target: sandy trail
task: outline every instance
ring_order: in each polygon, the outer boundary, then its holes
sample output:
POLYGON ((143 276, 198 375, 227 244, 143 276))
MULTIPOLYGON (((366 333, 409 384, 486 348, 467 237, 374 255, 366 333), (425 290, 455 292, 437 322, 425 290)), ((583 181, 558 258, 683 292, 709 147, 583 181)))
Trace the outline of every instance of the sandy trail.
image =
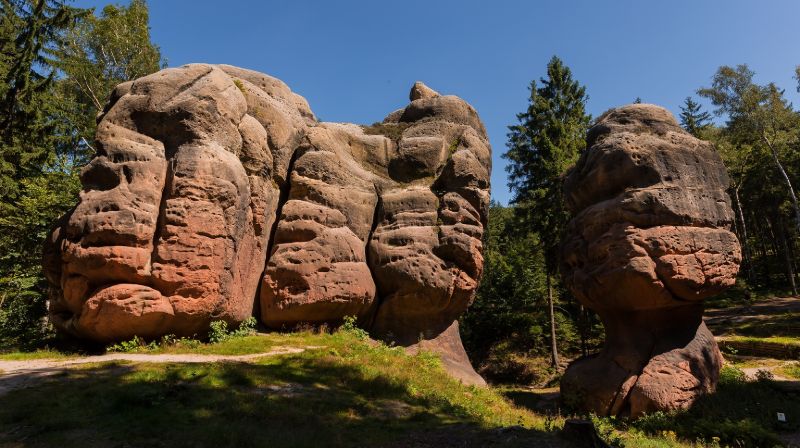
POLYGON ((0 361, 0 396, 12 390, 31 386, 41 379, 59 374, 67 370, 84 364, 114 362, 118 361, 140 363, 201 363, 224 362, 249 362, 263 357, 301 353, 308 349, 319 348, 311 346, 307 347, 276 347, 268 352, 240 355, 169 354, 115 353, 94 356, 87 356, 78 358, 60 359, 41 359, 17 361, 0 361))

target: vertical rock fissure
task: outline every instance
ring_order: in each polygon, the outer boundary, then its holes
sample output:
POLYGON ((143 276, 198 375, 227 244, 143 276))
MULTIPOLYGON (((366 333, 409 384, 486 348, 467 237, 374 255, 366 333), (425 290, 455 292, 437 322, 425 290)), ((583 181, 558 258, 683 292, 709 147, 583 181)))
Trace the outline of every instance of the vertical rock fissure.
MULTIPOLYGON (((150 280, 153 284, 152 268, 153 262, 157 256, 158 242, 161 237, 163 230, 166 225, 166 211, 167 201, 172 188, 175 168, 174 167, 174 156, 177 151, 170 151, 173 155, 173 159, 167 159, 166 164, 164 185, 159 203, 158 213, 155 228, 153 233, 152 246, 150 258, 150 280)), ((168 153, 165 147, 165 158, 168 153)))
POLYGON ((258 308, 260 313, 260 299, 262 283, 267 270, 274 246, 275 237, 281 217, 283 207, 288 200, 291 187, 291 178, 294 167, 296 161, 305 151, 298 146, 293 152, 288 164, 284 183, 279 188, 279 197, 275 213, 275 217, 270 230, 266 251, 266 260, 264 264, 264 268, 259 279, 259 285, 256 289, 256 293, 254 311, 258 308))
POLYGON ((375 284, 375 297, 372 309, 368 316, 367 322, 364 323, 365 327, 370 330, 373 326, 378 310, 382 303, 383 297, 380 292, 374 268, 376 261, 371 253, 370 246, 374 233, 378 226, 383 204, 380 188, 376 185, 375 190, 377 197, 370 230, 365 243, 365 260, 374 284, 375 284))

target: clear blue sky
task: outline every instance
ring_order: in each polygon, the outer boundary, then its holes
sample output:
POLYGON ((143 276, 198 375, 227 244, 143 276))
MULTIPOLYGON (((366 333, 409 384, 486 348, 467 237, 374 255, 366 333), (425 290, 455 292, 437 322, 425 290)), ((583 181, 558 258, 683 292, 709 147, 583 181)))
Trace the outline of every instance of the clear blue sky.
MULTIPOLYGON (((456 94, 472 104, 485 122, 494 151, 492 196, 505 204, 509 199, 503 158, 507 125, 515 122, 515 114, 526 107, 528 82, 543 75, 547 61, 555 54, 562 58, 589 93, 588 111, 596 116, 608 108, 632 102, 638 96, 645 101, 662 105, 677 113, 684 98, 708 83, 717 66, 749 63, 759 82, 776 81, 796 106, 800 101, 792 75, 794 67, 800 63, 800 0, 674 0, 668 1, 610 0, 556 1, 406 0, 401 2, 367 1, 270 1, 150 0, 152 36, 171 67, 193 62, 227 63, 264 72, 284 80, 293 90, 307 98, 317 116, 326 121, 372 123, 407 103, 408 90, 417 79, 443 93, 456 94)), ((108 1, 75 0, 75 6, 104 6, 108 1)))

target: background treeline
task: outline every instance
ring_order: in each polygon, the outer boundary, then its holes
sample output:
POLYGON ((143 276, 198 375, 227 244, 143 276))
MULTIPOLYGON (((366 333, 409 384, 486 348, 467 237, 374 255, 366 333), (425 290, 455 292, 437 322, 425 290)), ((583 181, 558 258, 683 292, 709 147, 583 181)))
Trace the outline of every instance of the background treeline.
POLYGON ((41 269, 41 245, 48 232, 58 218, 75 205, 80 188, 79 171, 91 156, 97 115, 102 109, 113 87, 119 83, 159 70, 164 64, 159 49, 150 42, 147 7, 143 0, 132 0, 128 6, 108 6, 99 12, 71 7, 59 0, 0 0, 0 170, 0 348, 10 346, 25 347, 40 344, 50 336, 45 322, 47 291, 41 269))
MULTIPOLYGON (((512 198, 509 206, 492 203, 489 228, 485 240, 485 273, 475 302, 465 316, 462 330, 469 353, 484 375, 496 381, 518 381, 545 384, 554 380, 565 363, 558 355, 573 358, 599 349, 602 339, 602 326, 595 315, 578 304, 561 283, 558 273, 558 244, 569 217, 562 203, 561 188, 563 174, 585 148, 584 137, 593 119, 585 112, 586 90, 556 56, 547 64, 547 76, 530 85, 529 109, 517 115, 518 123, 509 126, 506 160, 512 198)), ((798 295, 798 238, 800 234, 800 209, 794 189, 800 179, 800 113, 786 99, 785 92, 773 83, 758 85, 748 65, 722 66, 712 76, 710 86, 699 88, 696 93, 713 107, 706 112, 692 96, 685 98, 679 118, 682 126, 696 137, 714 142, 724 161, 731 179, 730 195, 736 218, 734 229, 742 244, 744 258, 737 286, 710 303, 719 307, 768 295, 798 295)), ((800 92, 800 65, 795 74, 800 92)))

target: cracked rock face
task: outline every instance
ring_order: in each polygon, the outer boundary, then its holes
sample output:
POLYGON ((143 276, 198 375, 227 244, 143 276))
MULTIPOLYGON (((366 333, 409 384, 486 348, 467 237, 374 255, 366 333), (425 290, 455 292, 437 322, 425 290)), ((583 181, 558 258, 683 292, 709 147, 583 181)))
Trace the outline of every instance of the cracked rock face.
POLYGON ((104 342, 174 334, 182 337, 205 333, 213 319, 235 324, 254 314, 269 328, 286 328, 302 324, 337 323, 351 314, 374 335, 407 347, 422 341, 459 365, 465 382, 483 382, 472 370, 459 340, 456 320, 472 301, 483 266, 481 242, 489 205, 490 148, 484 127, 473 108, 458 97, 441 95, 419 82, 411 90, 411 104, 372 126, 318 122, 305 100, 279 80, 260 73, 225 65, 194 64, 166 70, 117 86, 98 123, 96 157, 82 170, 80 204, 58 224, 45 245, 44 268, 52 287, 49 316, 59 330, 83 338, 104 342))
POLYGON ((573 217, 562 245, 562 270, 566 284, 581 303, 598 313, 606 328, 606 340, 602 352, 571 363, 560 383, 564 397, 575 406, 602 415, 639 415, 648 412, 687 408, 701 395, 715 390, 722 358, 712 335, 702 321, 702 301, 734 284, 741 257, 738 239, 729 231, 734 218, 726 191, 729 181, 722 161, 710 143, 701 141, 684 131, 666 109, 651 105, 631 105, 605 112, 587 134, 587 149, 565 179, 564 195, 573 217))

